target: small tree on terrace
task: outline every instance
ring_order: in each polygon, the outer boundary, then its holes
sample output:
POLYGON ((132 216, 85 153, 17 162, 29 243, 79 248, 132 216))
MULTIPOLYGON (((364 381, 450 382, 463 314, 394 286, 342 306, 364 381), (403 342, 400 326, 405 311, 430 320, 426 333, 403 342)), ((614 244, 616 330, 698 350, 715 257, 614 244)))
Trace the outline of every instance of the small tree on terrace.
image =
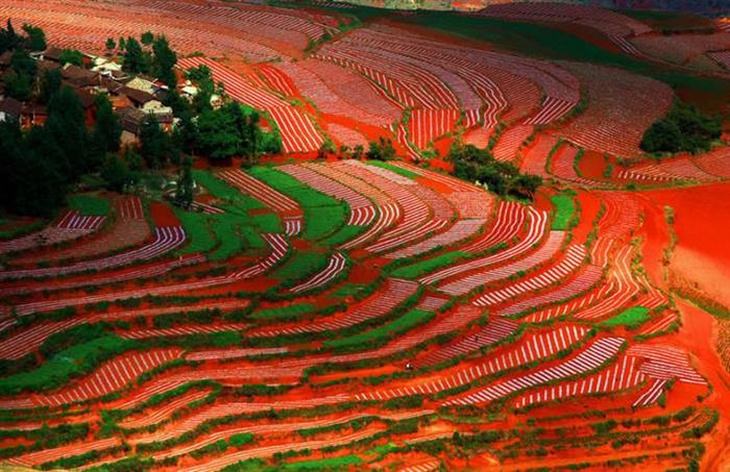
POLYGON ((29 24, 24 24, 23 29, 27 36, 26 43, 29 50, 34 51, 41 51, 45 50, 47 46, 45 34, 43 30, 39 27, 35 27, 29 24))
POLYGON ((10 19, 8 19, 5 28, 0 28, 0 53, 13 49, 17 47, 21 40, 15 31, 10 19))
POLYGON ((100 171, 100 175, 105 182, 107 189, 118 192, 122 192, 126 186, 134 182, 133 174, 130 170, 127 164, 121 157, 116 154, 107 154, 100 171))
POLYGON ((110 37, 106 39, 105 46, 108 54, 111 55, 116 47, 116 43, 114 39, 110 37))
POLYGON ((105 94, 98 94, 95 99, 96 113, 96 121, 93 132, 92 137, 95 144, 101 153, 114 152, 118 151, 120 147, 120 141, 122 130, 118 117, 114 112, 111 103, 105 94))
MULTIPOLYGON (((241 137, 238 125, 238 114, 228 105, 218 110, 209 109, 204 111, 199 115, 197 123, 199 144, 203 152, 213 159, 227 159, 237 154, 241 146, 241 137)), ((231 105, 238 106, 236 103, 231 105)))
POLYGON ((152 44, 154 40, 154 36, 152 32, 151 31, 147 31, 143 33, 142 33, 140 37, 141 43, 146 46, 148 46, 152 44))
POLYGON ((66 49, 61 52, 60 57, 60 62, 63 64, 71 64, 79 66, 83 66, 83 55, 80 51, 71 49, 66 49))
POLYGON ((164 83, 172 89, 177 85, 177 79, 174 71, 174 67, 177 62, 177 57, 175 52, 171 49, 167 40, 164 36, 158 36, 153 43, 154 60, 153 63, 155 75, 164 83))
POLYGON ((60 72, 57 68, 45 71, 41 80, 40 96, 39 96, 41 103, 47 104, 55 94, 60 90, 62 83, 62 77, 60 72))
POLYGON ((169 147, 168 137, 160 127, 158 120, 153 115, 149 115, 145 120, 140 131, 140 154, 150 168, 160 168, 167 159, 168 155, 169 147))
POLYGON ((372 140, 369 144, 369 148, 366 154, 368 159, 385 161, 394 159, 397 156, 391 140, 387 138, 380 137, 378 142, 372 140))
POLYGON ((194 196, 194 184, 192 174, 192 160, 189 156, 184 158, 181 167, 180 174, 178 178, 176 192, 176 199, 180 205, 187 208, 192 204, 194 196))
POLYGON ((124 70, 134 73, 147 73, 149 69, 149 57, 142 49, 138 41, 131 37, 126 40, 126 49, 123 66, 124 70))

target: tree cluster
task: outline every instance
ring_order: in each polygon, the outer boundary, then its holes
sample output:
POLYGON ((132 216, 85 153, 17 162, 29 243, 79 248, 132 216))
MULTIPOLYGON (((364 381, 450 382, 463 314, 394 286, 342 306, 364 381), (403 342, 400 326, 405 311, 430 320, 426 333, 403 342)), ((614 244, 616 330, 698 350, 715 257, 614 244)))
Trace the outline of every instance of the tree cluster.
POLYGON ((393 146, 392 141, 388 138, 380 137, 379 141, 373 141, 369 142, 369 146, 366 155, 367 159, 386 161, 394 159, 396 156, 396 152, 393 146))
POLYGON ((27 132, 22 132, 17 122, 11 121, 0 123, 0 161, 2 168, 13 170, 0 174, 0 185, 4 190, 0 196, 0 206, 8 212, 42 216, 50 216, 65 203, 66 194, 83 174, 98 171, 105 162, 108 153, 118 150, 121 129, 106 95, 97 96, 97 123, 90 131, 86 126, 84 110, 76 93, 68 87, 61 87, 49 94, 48 117, 44 125, 34 127, 27 132))
POLYGON ((215 160, 225 160, 235 156, 243 156, 245 164, 253 165, 261 154, 281 152, 282 145, 278 131, 266 132, 262 130, 259 124, 261 117, 255 109, 230 101, 215 110, 211 105, 211 98, 214 94, 223 95, 224 91, 221 85, 216 86, 213 81, 210 69, 204 65, 188 70, 186 77, 197 86, 198 92, 190 104, 174 91, 170 92, 166 101, 173 109, 180 121, 173 135, 173 141, 181 151, 191 154, 199 152, 215 160))
POLYGON ((640 145, 642 150, 651 153, 667 153, 688 152, 693 153, 706 152, 711 148, 713 141, 719 139, 722 131, 721 119, 705 115, 694 106, 680 102, 676 102, 668 114, 660 120, 656 122, 645 132, 640 145))
POLYGON ((537 189, 542 183, 542 178, 535 175, 523 174, 511 163, 498 161, 487 151, 478 148, 472 145, 466 145, 454 144, 449 151, 448 158, 454 165, 454 172, 456 176, 462 179, 486 185, 489 190, 501 196, 510 196, 521 198, 532 199, 537 189))
MULTIPOLYGON (((170 46, 167 38, 163 35, 154 36, 151 32, 146 32, 141 35, 139 42, 135 37, 120 38, 118 45, 120 49, 124 51, 123 69, 134 74, 148 74, 153 75, 171 88, 176 87, 177 79, 174 70, 177 60, 177 56, 170 46)), ((107 49, 113 49, 115 45, 114 39, 109 38, 106 43, 107 49)))

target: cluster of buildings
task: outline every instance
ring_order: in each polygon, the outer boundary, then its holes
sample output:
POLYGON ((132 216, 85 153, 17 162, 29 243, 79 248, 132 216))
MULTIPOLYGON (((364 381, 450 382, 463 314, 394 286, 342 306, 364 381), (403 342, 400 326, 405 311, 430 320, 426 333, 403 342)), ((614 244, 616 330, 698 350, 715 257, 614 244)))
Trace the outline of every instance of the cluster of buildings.
MULTIPOLYGON (((55 69, 60 71, 63 84, 69 86, 76 92, 85 111, 87 124, 93 125, 95 96, 100 93, 106 93, 120 119, 123 129, 122 142, 135 142, 145 120, 151 113, 165 130, 169 130, 174 126, 176 119, 171 108, 163 104, 168 88, 158 80, 140 75, 131 75, 122 70, 121 65, 106 57, 83 55, 83 66, 62 62, 61 58, 62 50, 50 46, 46 51, 32 54, 37 63, 38 71, 36 80, 41 80, 45 71, 55 69)), ((47 117, 46 106, 33 100, 24 102, 5 95, 3 76, 10 70, 12 53, 6 52, 0 56, 0 121, 11 119, 17 120, 25 128, 43 124, 47 117)), ((185 84, 180 90, 183 95, 193 95, 198 91, 189 84, 185 84)))

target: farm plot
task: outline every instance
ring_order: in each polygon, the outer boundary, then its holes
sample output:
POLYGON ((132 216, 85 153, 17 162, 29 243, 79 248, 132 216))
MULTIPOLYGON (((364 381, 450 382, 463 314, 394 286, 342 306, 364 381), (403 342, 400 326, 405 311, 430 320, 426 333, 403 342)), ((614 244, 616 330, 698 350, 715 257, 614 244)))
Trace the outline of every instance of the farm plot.
POLYGON ((305 223, 301 236, 306 240, 316 241, 332 235, 343 228, 348 218, 349 210, 346 203, 335 199, 310 187, 288 174, 278 170, 264 167, 254 167, 249 171, 253 176, 266 184, 277 192, 285 197, 303 211, 305 223))
POLYGON ((538 250, 514 262, 492 269, 482 269, 463 277, 458 278, 454 280, 446 281, 439 286, 439 290, 453 296, 465 294, 478 287, 489 283, 508 278, 513 274, 522 271, 524 272, 548 261, 556 256, 564 238, 564 233, 559 231, 551 231, 549 234, 545 244, 541 245, 538 250))
POLYGON ((497 290, 491 291, 477 298, 474 303, 479 306, 490 306, 502 303, 514 297, 518 297, 524 294, 534 291, 542 289, 554 284, 558 284, 570 274, 581 266, 585 259, 586 255, 586 251, 584 247, 579 245, 572 245, 567 250, 565 256, 556 264, 544 271, 532 276, 525 277, 520 281, 497 290))
POLYGON ((76 239, 94 232, 100 229, 105 219, 103 216, 83 216, 78 211, 72 210, 63 214, 55 224, 38 232, 27 235, 6 241, 0 241, 0 254, 21 251, 42 246, 49 246, 76 239))
POLYGON ((668 86, 657 81, 619 70, 592 65, 563 64, 587 87, 587 109, 559 130, 559 134, 578 146, 588 149, 623 157, 633 157, 642 154, 639 147, 644 131, 657 120, 665 115, 672 103, 672 91, 668 86))
POLYGON ((76 244, 71 247, 55 251, 51 254, 32 254, 14 259, 15 263, 25 264, 38 263, 42 261, 49 262, 77 258, 88 258, 142 244, 150 235, 150 230, 144 218, 144 211, 139 197, 122 197, 113 202, 117 219, 111 227, 102 232, 95 238, 80 244, 76 244))
MULTIPOLYGON (((563 350, 567 349, 585 336, 587 332, 584 328, 573 326, 560 328, 549 332, 532 335, 518 344, 516 348, 495 356, 490 356, 486 362, 482 359, 468 368, 461 367, 448 375, 439 375, 429 381, 401 388, 384 389, 356 395, 356 399, 383 400, 404 396, 431 394, 468 385, 475 380, 495 373, 527 365, 554 355, 563 350)), ((463 355, 464 351, 459 350, 452 353, 452 357, 463 355)))
MULTIPOLYGON (((479 258, 443 269, 420 279, 420 283, 431 284, 470 271, 505 262, 530 250, 532 246, 542 239, 546 232, 547 214, 530 208, 528 212, 530 217, 528 231, 525 237, 512 247, 488 256, 479 258)), ((508 218, 516 217, 507 225, 500 227, 495 227, 495 230, 483 239, 467 247, 464 251, 469 251, 476 247, 481 250, 487 249, 495 245, 506 241, 506 237, 514 237, 520 229, 520 220, 524 221, 525 215, 519 211, 520 207, 517 205, 511 208, 505 206, 503 217, 508 218)))
POLYGON ((418 283, 396 279, 387 279, 384 289, 362 302, 352 307, 340 316, 335 315, 330 319, 274 328, 264 328, 260 330, 249 332, 253 336, 268 337, 280 335, 290 335, 311 332, 318 332, 341 329, 383 316, 405 301, 417 291, 418 283))
POLYGON ((143 260, 151 260, 170 251, 183 244, 186 238, 183 227, 159 227, 155 229, 153 241, 137 249, 104 258, 80 262, 65 266, 31 269, 20 269, 0 272, 0 279, 40 278, 44 277, 59 276, 93 270, 105 270, 131 264, 143 260))
POLYGON ((621 347, 625 342, 624 338, 609 337, 599 339, 592 343, 585 349, 581 351, 575 356, 566 361, 560 363, 554 367, 546 367, 510 380, 502 381, 457 399, 446 401, 446 405, 464 405, 486 403, 502 398, 525 389, 541 385, 548 382, 588 373, 600 367, 617 355, 621 347))
MULTIPOLYGON (((571 400, 586 395, 594 395, 631 389, 639 386, 645 381, 646 377, 639 369, 637 359, 629 356, 625 356, 610 367, 598 373, 576 381, 566 382, 533 391, 516 400, 515 406, 519 408, 546 402, 565 400, 571 400)), ((652 402, 643 402, 642 407, 652 402)))

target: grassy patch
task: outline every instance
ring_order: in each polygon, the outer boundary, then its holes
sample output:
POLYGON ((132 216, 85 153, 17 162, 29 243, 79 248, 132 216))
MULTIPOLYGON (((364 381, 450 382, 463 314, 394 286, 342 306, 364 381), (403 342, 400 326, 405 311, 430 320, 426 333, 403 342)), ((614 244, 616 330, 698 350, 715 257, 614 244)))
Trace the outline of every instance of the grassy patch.
POLYGON ((327 265, 328 258, 327 254, 314 252, 297 252, 272 274, 272 277, 279 280, 283 285, 288 286, 303 280, 320 271, 327 265))
POLYGON ((298 304, 290 305, 283 307, 264 309, 258 310, 252 313, 250 317, 254 319, 268 320, 277 319, 288 319, 312 313, 315 309, 315 305, 308 303, 300 303, 298 304))
POLYGON ((209 193, 221 201, 219 205, 229 211, 234 208, 237 210, 261 209, 266 207, 262 203, 248 195, 242 193, 237 189, 226 182, 218 178, 210 172, 201 170, 193 170, 193 176, 196 182, 207 189, 209 193))
POLYGON ((374 166, 388 170, 405 177, 412 179, 419 177, 419 175, 413 172, 408 170, 391 164, 387 162, 375 160, 367 160, 368 165, 374 166))
POLYGON ((259 250, 264 247, 265 243, 260 234, 264 232, 280 232, 271 230, 280 230, 280 223, 275 214, 273 220, 266 215, 258 215, 252 218, 240 213, 209 214, 185 211, 176 207, 175 214, 180 220, 187 234, 189 243, 177 253, 181 254, 199 253, 208 253, 211 260, 218 261, 223 260, 249 249, 259 250), (265 228, 260 227, 256 223, 263 223, 265 228))
POLYGON ((356 284, 348 283, 339 288, 333 292, 333 296, 342 298, 356 295, 363 290, 367 288, 367 286, 363 284, 356 284))
POLYGON ((447 266, 462 258, 467 257, 467 253, 460 251, 453 251, 435 257, 430 259, 424 260, 407 266, 401 267, 393 271, 391 275, 400 278, 413 279, 447 266))
POLYGON ((91 195, 81 194, 68 197, 68 204, 70 208, 77 211, 84 216, 106 216, 109 214, 111 206, 109 200, 99 197, 91 195))
POLYGON ((555 230, 565 230, 569 229, 576 210, 575 202, 573 197, 570 193, 564 192, 551 197, 551 201, 555 208, 555 215, 553 220, 552 229, 555 230))
POLYGON ((174 210, 175 214, 180 221, 186 233, 188 244, 178 252, 181 254, 196 253, 198 252, 205 253, 210 251, 217 246, 217 241, 209 224, 209 219, 207 214, 189 212, 176 208, 174 210))
POLYGON ((354 454, 345 456, 330 458, 315 460, 297 462, 280 464, 276 467, 276 470, 283 471, 320 471, 325 470, 329 471, 342 470, 351 470, 351 467, 362 464, 362 459, 354 454))
POLYGON ((346 242, 354 239, 366 230, 368 226, 363 226, 345 225, 334 233, 319 241, 320 244, 327 247, 333 247, 338 246, 346 242))
POLYGON ((254 177, 264 182, 273 188, 297 201, 304 211, 305 221, 305 227, 302 235, 304 239, 315 241, 334 234, 339 229, 344 226, 349 214, 349 208, 345 203, 315 190, 289 175, 271 167, 258 166, 249 169, 249 173, 254 177))
POLYGON ((81 344, 76 345, 60 352, 36 369, 4 378, 0 384, 0 395, 14 395, 24 391, 38 392, 53 389, 64 385, 72 378, 88 373, 104 361, 133 348, 139 344, 135 341, 127 340, 114 335, 109 335, 81 344))
POLYGON ((645 322, 649 319, 648 313, 648 309, 643 307, 632 307, 613 317, 600 323, 599 326, 608 327, 624 326, 629 329, 635 329, 645 322))
POLYGON ((391 322, 368 331, 363 332, 353 336, 345 337, 332 340, 328 340, 323 343, 325 347, 334 349, 349 348, 357 346, 364 346, 376 342, 386 340, 393 336, 407 331, 419 325, 430 321, 434 316, 433 312, 416 309, 413 309, 391 322))

